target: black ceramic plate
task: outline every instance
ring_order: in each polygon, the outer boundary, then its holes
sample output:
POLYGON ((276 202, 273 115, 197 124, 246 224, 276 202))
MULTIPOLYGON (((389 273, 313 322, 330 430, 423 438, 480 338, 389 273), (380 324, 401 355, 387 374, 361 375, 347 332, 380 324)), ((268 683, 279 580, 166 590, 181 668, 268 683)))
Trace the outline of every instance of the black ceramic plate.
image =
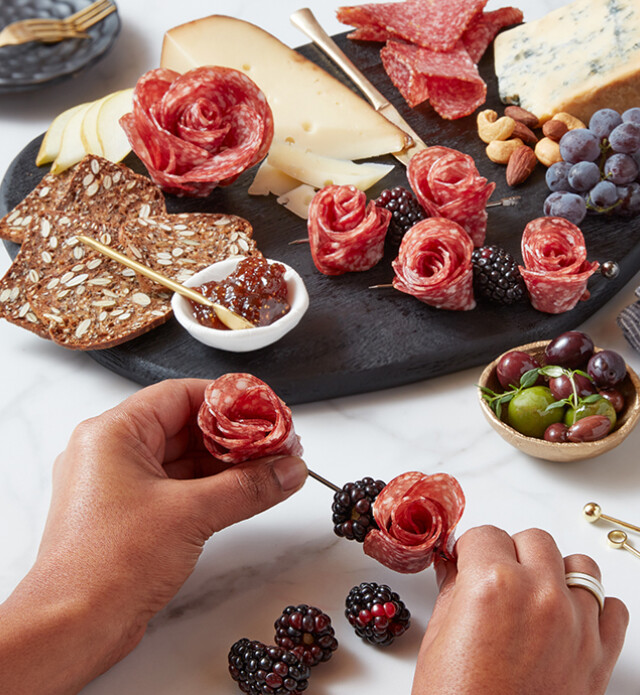
MULTIPOLYGON (((44 44, 35 42, 14 46, 0 47, 0 93, 5 93, 29 90, 72 76, 82 69, 94 63, 106 53, 112 45, 120 29, 120 21, 117 11, 87 30, 90 38, 76 39, 68 39, 55 44, 44 44)), ((0 0, 0 30, 10 23, 20 20, 35 18, 51 18, 62 19, 88 6, 92 0, 0 0)))
MULTIPOLYGON (((589 215, 582 224, 590 260, 616 260, 620 265, 620 275, 611 281, 596 273, 589 281, 591 298, 565 314, 549 315, 536 311, 527 303, 504 307, 480 301, 474 311, 458 312, 434 309, 409 296, 391 289, 367 289, 372 285, 392 282, 394 249, 388 249, 382 262, 369 271, 327 278, 315 269, 308 246, 288 243, 307 234, 305 222, 279 206, 273 197, 250 196, 246 193, 256 169, 245 172, 233 185, 215 190, 207 199, 167 198, 168 212, 231 212, 251 220, 259 249, 269 258, 280 260, 295 268, 303 278, 310 296, 310 308, 297 327, 275 344, 251 353, 230 353, 200 345, 173 319, 151 332, 114 348, 89 352, 91 357, 109 369, 143 384, 176 377, 213 378, 227 372, 251 372, 268 383, 286 402, 293 404, 382 389, 485 364, 513 346, 555 336, 580 324, 606 303, 640 268, 640 218, 625 220, 589 215)), ((485 145, 478 137, 474 115, 457 121, 444 121, 427 105, 409 110, 381 67, 378 44, 362 44, 349 41, 343 33, 334 38, 352 60, 396 107, 427 143, 446 145, 473 155, 481 174, 498 184, 493 199, 511 196, 516 192, 505 184, 505 167, 492 163, 485 155, 485 145)), ((519 205, 490 211, 486 243, 502 245, 519 258, 521 233, 528 221, 541 215, 543 202, 548 192, 540 165, 518 192, 523 196, 519 205)), ((9 168, 0 189, 0 216, 12 208, 36 185, 47 169, 34 166, 41 137, 26 146, 9 168)), ((481 61, 480 70, 488 84, 487 107, 501 112, 491 50, 481 61)), ((397 165, 391 173, 366 193, 375 198, 385 186, 408 185, 405 168, 388 155, 379 161, 397 165)), ((343 76, 313 45, 305 45, 299 51, 339 78, 343 76)), ((145 169, 134 154, 124 162, 141 173, 145 169)), ((6 243, 9 253, 15 256, 18 246, 6 243)))

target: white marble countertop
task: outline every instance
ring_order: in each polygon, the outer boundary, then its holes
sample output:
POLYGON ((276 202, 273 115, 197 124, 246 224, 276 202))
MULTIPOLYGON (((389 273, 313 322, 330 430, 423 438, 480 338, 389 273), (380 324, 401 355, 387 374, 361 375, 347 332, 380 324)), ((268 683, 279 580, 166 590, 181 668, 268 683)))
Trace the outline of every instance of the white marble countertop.
MULTIPOLYGON (((341 647, 329 663, 318 666, 308 691, 316 695, 409 693, 417 650, 437 593, 432 571, 410 576, 394 574, 364 555, 359 544, 338 539, 330 529, 331 492, 311 479, 301 492, 283 505, 220 534, 208 543, 196 570, 177 597, 155 619, 138 649, 84 690, 87 695, 113 694, 198 695, 240 692, 227 674, 227 650, 240 636, 272 641, 272 623, 287 604, 304 602, 320 606, 332 616, 341 647), (400 593, 414 616, 411 630, 384 652, 359 641, 343 617, 344 599, 351 586, 362 581, 387 582, 400 593)), ((369 475, 387 480, 406 470, 446 471, 458 477, 468 498, 460 532, 478 524, 493 523, 513 533, 537 525, 553 533, 563 554, 587 552, 600 563, 607 592, 623 599, 632 611, 627 641, 608 691, 609 695, 637 695, 639 690, 640 598, 637 590, 640 565, 631 555, 607 547, 607 525, 589 525, 581 518, 582 505, 595 499, 609 514, 638 523, 640 428, 617 449, 596 459, 572 464, 555 464, 530 458, 509 447, 486 424, 475 399, 479 368, 397 389, 292 408, 297 432, 301 435, 309 467, 340 484, 369 475)), ((0 411, 0 601, 8 595, 33 562, 48 507, 52 464, 77 422, 115 405, 139 386, 108 371, 83 354, 65 350, 5 322, 0 322, 2 368, 0 411)), ((292 46, 306 42, 290 24, 287 16, 301 4, 296 0, 268 3, 261 0, 157 0, 152 7, 142 0, 119 0, 123 28, 111 55, 73 80, 30 93, 0 96, 0 176, 25 144, 46 129, 52 118, 67 107, 134 84, 139 75, 158 64, 163 33, 169 27, 212 13, 230 14, 257 23, 292 46)), ((633 368, 640 371, 640 357, 628 347, 614 321, 619 309, 635 300, 633 289, 640 281, 640 275, 582 327, 597 343, 619 351, 633 368)), ((330 34, 345 30, 333 17, 337 3, 313 0, 309 4, 330 34)), ((563 0, 524 0, 518 3, 528 21, 564 4, 563 0)), ((0 250, 0 273, 10 266, 7 254, 0 250)), ((490 10, 506 4, 489 0, 490 10)))

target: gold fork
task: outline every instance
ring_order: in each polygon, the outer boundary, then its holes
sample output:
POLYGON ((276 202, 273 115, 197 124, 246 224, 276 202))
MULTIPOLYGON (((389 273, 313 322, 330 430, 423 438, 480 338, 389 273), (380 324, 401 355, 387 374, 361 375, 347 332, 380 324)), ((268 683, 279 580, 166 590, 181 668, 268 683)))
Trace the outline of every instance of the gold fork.
POLYGON ((46 18, 21 20, 6 26, 0 33, 0 47, 10 45, 16 45, 34 41, 45 43, 55 43, 68 38, 88 38, 86 30, 113 12, 117 8, 108 0, 97 0, 93 4, 62 20, 46 18))

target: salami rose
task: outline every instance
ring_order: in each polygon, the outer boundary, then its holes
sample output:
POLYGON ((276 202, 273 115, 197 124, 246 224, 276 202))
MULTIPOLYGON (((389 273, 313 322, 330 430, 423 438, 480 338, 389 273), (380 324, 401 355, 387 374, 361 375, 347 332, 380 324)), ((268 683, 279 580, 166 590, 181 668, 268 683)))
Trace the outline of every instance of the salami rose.
POLYGON ((230 373, 220 377, 207 386, 203 403, 198 414, 198 424, 203 433, 205 446, 217 460, 230 464, 234 464, 271 455, 301 455, 303 451, 299 436, 295 434, 290 410, 268 385, 253 375, 241 373, 230 373))
POLYGON ((520 267, 520 271, 527 287, 533 307, 540 311, 555 314, 571 310, 582 299, 587 299, 589 295, 587 288, 588 278, 599 268, 599 263, 586 261, 587 253, 584 238, 579 228, 564 218, 556 217, 542 217, 533 220, 527 224, 522 236, 521 247, 525 267, 520 267))
POLYGON ((482 246, 486 235, 487 216, 486 205, 488 200, 495 188, 495 183, 489 183, 486 178, 480 176, 472 157, 450 148, 439 146, 432 146, 415 154, 408 164, 407 175, 411 186, 421 205, 434 217, 444 217, 457 223, 465 229, 475 246, 482 246))
POLYGON ((123 116, 120 122, 134 151, 146 166, 153 181, 165 191, 177 195, 206 196, 217 186, 230 184, 244 171, 265 157, 273 140, 273 115, 264 95, 250 78, 236 70, 224 67, 204 66, 181 74, 167 69, 150 70, 139 79, 134 90, 133 111, 123 116))
POLYGON ((339 275, 347 272, 368 270, 377 264, 383 256, 385 235, 391 218, 391 212, 383 208, 377 207, 372 200, 367 204, 366 194, 351 185, 331 185, 322 189, 314 196, 309 209, 308 226, 309 238, 313 260, 318 270, 325 275, 339 275))
POLYGON ((373 516, 380 529, 372 529, 365 537, 364 552, 392 570, 404 573, 416 573, 428 567, 438 555, 454 560, 454 530, 462 515, 465 505, 464 494, 456 478, 444 473, 429 475, 418 472, 407 472, 393 479, 384 487, 373 504, 373 516))
POLYGON ((395 274, 393 285, 398 290, 412 295, 425 303, 437 308, 455 310, 469 310, 475 308, 475 301, 473 293, 473 270, 471 261, 473 246, 469 237, 459 225, 447 219, 435 217, 420 221, 405 234, 401 243, 398 256, 392 263, 395 274))

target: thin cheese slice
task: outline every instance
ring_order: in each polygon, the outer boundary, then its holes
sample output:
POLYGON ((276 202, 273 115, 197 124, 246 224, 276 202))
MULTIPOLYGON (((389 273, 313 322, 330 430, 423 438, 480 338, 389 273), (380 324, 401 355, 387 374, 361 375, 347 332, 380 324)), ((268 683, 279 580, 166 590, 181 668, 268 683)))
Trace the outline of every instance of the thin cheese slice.
POLYGON ((640 0, 578 0, 551 12, 539 20, 521 25, 498 35, 494 45, 496 73, 498 77, 500 97, 503 102, 516 104, 532 112, 543 122, 562 110, 571 113, 586 122, 597 109, 608 107, 621 112, 640 103, 640 0))
POLYGON ((267 195, 272 194, 280 196, 299 186, 301 182, 270 165, 265 158, 261 164, 257 171, 253 181, 248 190, 249 195, 267 195))
POLYGON ((333 77, 262 29, 245 21, 221 15, 214 15, 173 28, 165 34, 160 65, 182 73, 201 65, 219 65, 240 70, 249 76, 265 94, 274 114, 275 138, 326 156, 350 160, 367 158, 402 150, 407 144, 406 135, 377 112, 366 102, 333 77))
POLYGON ((317 188, 321 188, 328 185, 353 185, 363 191, 369 188, 385 176, 393 169, 393 165, 387 165, 375 163, 357 164, 351 161, 332 158, 319 155, 289 144, 275 143, 271 147, 267 160, 269 165, 302 182, 317 188))
POLYGON ((315 195, 316 189, 306 184, 303 184, 277 198, 277 202, 282 205, 287 209, 303 219, 308 219, 310 203, 315 195))

